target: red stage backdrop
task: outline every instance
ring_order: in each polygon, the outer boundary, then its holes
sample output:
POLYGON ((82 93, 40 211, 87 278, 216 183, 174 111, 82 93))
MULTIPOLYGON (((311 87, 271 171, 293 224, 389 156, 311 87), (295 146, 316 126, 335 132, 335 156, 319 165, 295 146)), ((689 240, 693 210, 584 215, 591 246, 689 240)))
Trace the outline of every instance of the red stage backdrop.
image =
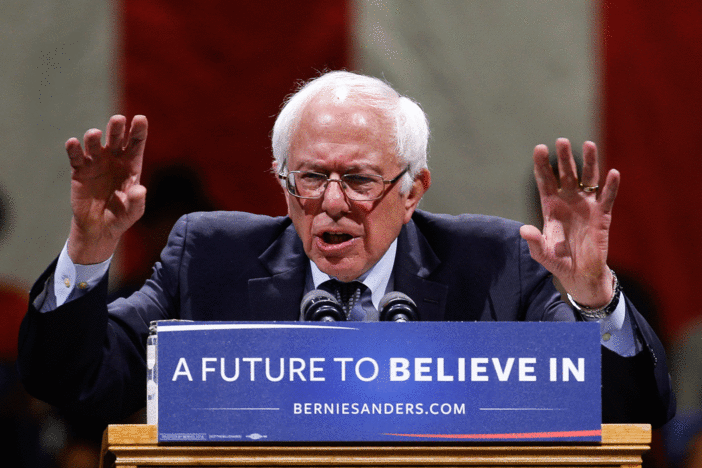
POLYGON ((613 263, 624 267, 650 286, 658 301, 658 320, 664 336, 674 340, 682 331, 685 325, 702 316, 700 268, 702 264, 702 188, 702 27, 702 2, 641 2, 634 0, 613 0, 604 2, 601 9, 602 20, 603 82, 604 147, 608 165, 622 171, 622 184, 615 204, 610 257, 613 263))
MULTIPOLYGON (((347 1, 245 2, 216 1, 122 0, 123 6, 123 112, 130 116, 140 112, 150 117, 150 131, 144 179, 149 189, 146 216, 125 238, 125 274, 139 282, 147 275, 177 215, 193 210, 219 208, 277 215, 286 213, 281 192, 270 172, 270 130, 283 98, 293 90, 295 81, 315 76, 318 71, 349 66, 350 7, 347 1)), ((663 335, 674 339, 688 323, 702 316, 698 295, 702 288, 698 269, 702 262, 701 229, 702 129, 702 4, 695 2, 638 2, 634 0, 601 1, 592 40, 602 42, 602 88, 594 91, 602 96, 602 146, 609 167, 616 167, 624 175, 614 214, 610 260, 622 274, 637 279, 656 305, 653 318, 663 335)))
POLYGON ((146 216, 125 238, 122 263, 125 275, 139 282, 147 275, 177 215, 196 209, 227 209, 274 215, 286 214, 282 191, 270 171, 272 159, 269 135, 283 99, 294 90, 296 82, 318 75, 318 71, 347 67, 348 9, 346 1, 270 1, 234 2, 226 0, 182 1, 166 0, 123 0, 122 36, 123 111, 126 115, 145 114, 151 120, 144 170, 144 181, 149 191, 146 216))

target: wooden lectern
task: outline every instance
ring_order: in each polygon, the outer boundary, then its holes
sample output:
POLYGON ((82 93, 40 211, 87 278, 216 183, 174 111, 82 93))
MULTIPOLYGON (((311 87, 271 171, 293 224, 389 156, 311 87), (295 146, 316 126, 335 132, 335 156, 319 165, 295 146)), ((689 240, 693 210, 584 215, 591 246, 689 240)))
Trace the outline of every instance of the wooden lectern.
POLYGON ((513 467, 517 466, 580 467, 641 467, 643 453, 651 447, 651 425, 602 425, 602 443, 564 443, 482 444, 478 443, 450 444, 379 444, 375 445, 351 444, 298 444, 290 446, 279 444, 239 444, 235 445, 213 444, 183 445, 157 444, 157 427, 152 425, 110 425, 104 433, 100 468, 118 467, 227 466, 394 466, 398 467, 421 466, 513 467))

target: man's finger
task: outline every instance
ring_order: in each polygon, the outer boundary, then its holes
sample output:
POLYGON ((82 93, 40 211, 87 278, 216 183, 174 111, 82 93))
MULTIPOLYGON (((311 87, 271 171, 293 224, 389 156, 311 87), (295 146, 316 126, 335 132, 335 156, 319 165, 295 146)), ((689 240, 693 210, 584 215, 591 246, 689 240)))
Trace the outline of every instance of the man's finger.
POLYGON ((606 181, 599 198, 603 212, 608 214, 611 213, 618 190, 621 178, 620 173, 615 169, 611 169, 607 175, 606 181))
POLYGON ((540 262, 546 258, 546 250, 545 241, 539 229, 531 225, 524 225, 520 227, 520 236, 527 242, 531 256, 535 261, 540 262))
POLYGON ((130 158, 130 171, 135 177, 135 183, 139 185, 142 167, 143 157, 148 131, 148 122, 145 116, 141 115, 133 117, 129 133, 127 145, 125 149, 125 155, 130 158))
POLYGON ((558 159, 558 169, 561 189, 572 190, 578 188, 578 184, 577 167, 574 160, 569 140, 565 138, 559 138, 556 142, 556 151, 558 159))
POLYGON ((145 210, 145 206, 146 194, 147 192, 145 187, 137 184, 131 187, 130 188, 127 193, 127 198, 128 208, 131 213, 133 220, 135 221, 140 218, 143 214, 145 210))
POLYGON ((534 159, 534 175, 540 195, 543 197, 554 195, 558 193, 558 184, 549 161, 549 156, 548 147, 542 144, 536 146, 534 150, 533 161, 534 159))
POLYGON ((583 144, 583 168, 581 182, 582 185, 588 187, 593 187, 599 185, 599 169, 597 149, 595 143, 588 141, 583 144))
POLYGON ((137 115, 132 120, 127 143, 126 152, 136 156, 142 156, 144 151, 148 130, 148 122, 143 115, 137 115))
POLYGON ((102 135, 102 131, 94 128, 87 131, 84 136, 84 143, 85 149, 87 154, 91 156, 98 156, 102 150, 101 141, 102 135))
POLYGON ((110 118, 107 127, 107 136, 106 147, 114 153, 121 151, 124 145, 123 141, 126 124, 126 118, 121 115, 115 115, 110 118))
POLYGON ((131 127, 129 133, 127 147, 127 152, 133 152, 140 155, 143 154, 148 131, 148 122, 145 116, 141 115, 137 115, 132 120, 131 127))
POLYGON ((148 126, 148 122, 144 116, 136 115, 132 120, 126 143, 124 154, 128 160, 130 173, 135 177, 134 183, 140 183, 140 178, 142 167, 143 157, 146 141, 148 126))
POLYGON ((81 167, 85 164, 85 159, 84 155, 83 150, 79 141, 77 138, 72 138, 67 140, 65 144, 65 148, 68 156, 70 164, 72 168, 77 169, 81 167))

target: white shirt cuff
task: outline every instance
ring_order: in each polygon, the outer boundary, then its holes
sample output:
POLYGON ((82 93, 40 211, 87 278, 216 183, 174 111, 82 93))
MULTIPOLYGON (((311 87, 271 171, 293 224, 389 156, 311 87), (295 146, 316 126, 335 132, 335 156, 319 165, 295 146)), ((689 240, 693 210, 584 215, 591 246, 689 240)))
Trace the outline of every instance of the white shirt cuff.
POLYGON ((74 299, 84 295, 100 281, 108 271, 112 257, 101 263, 86 265, 74 264, 68 255, 67 248, 68 243, 67 241, 59 256, 54 276, 54 292, 56 299, 56 307, 63 305, 69 298, 74 299))
POLYGON ((624 357, 634 356, 640 349, 640 345, 636 338, 629 314, 626 313, 626 304, 622 294, 620 291, 619 301, 617 306, 611 315, 603 319, 590 319, 583 317, 585 321, 597 321, 600 325, 601 345, 624 357))

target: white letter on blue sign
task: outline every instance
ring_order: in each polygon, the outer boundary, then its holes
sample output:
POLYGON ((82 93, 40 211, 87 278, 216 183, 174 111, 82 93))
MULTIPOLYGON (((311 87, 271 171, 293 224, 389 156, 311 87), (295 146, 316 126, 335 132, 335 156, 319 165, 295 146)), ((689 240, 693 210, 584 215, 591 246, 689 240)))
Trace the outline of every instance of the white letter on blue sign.
POLYGON ((266 376, 269 381, 277 382, 281 380, 284 376, 284 358, 280 358, 280 371, 278 377, 273 378, 270 374, 270 358, 266 358, 266 376))
POLYGON ((202 360, 202 381, 206 381, 207 373, 208 372, 215 372, 215 369, 207 366, 208 361, 209 362, 216 362, 218 358, 207 358, 203 357, 202 360))
POLYGON ((585 374, 584 362, 584 358, 578 358, 578 364, 576 368, 570 358, 563 358, 563 372, 562 370, 563 381, 569 381, 569 374, 572 373, 576 380, 582 383, 585 379, 584 372, 585 374))
POLYGON ((299 378, 303 381, 307 381, 302 373, 305 368, 305 361, 300 358, 290 358, 289 363, 289 380, 294 382, 294 374, 298 374, 299 378), (300 364, 300 367, 295 367, 295 363, 300 364))
POLYGON ((324 369, 320 367, 315 367, 315 363, 318 362, 324 362, 326 358, 311 358, 310 361, 310 381, 325 381, 325 377, 316 377, 315 374, 317 372, 322 372, 324 369))
POLYGON ((377 362, 371 358, 367 357, 360 359, 357 363, 355 367, 355 372, 357 377, 361 380, 366 382, 374 380, 378 375, 379 370, 377 362), (374 371, 371 377, 365 378, 361 376, 359 371, 360 365, 364 362, 369 362, 373 365, 374 371))
POLYGON ((415 358, 415 376, 414 381, 432 381, 432 377, 429 375, 423 375, 426 373, 431 372, 431 368, 424 365, 425 364, 431 364, 433 358, 415 358))
POLYGON ((557 358, 550 358, 550 381, 552 382, 556 382, 557 380, 557 358))
POLYGON ((341 380, 344 381, 346 380, 346 362, 350 362, 354 360, 351 358, 334 358, 335 363, 336 362, 341 362, 341 380))
POLYGON ((480 375, 487 372, 485 364, 489 362, 489 358, 471 358, 471 381, 488 381, 489 377, 486 375, 480 375))
POLYGON ((535 375, 528 375, 534 372, 534 367, 526 364, 536 364, 536 358, 519 358, 519 381, 536 381, 537 379, 535 375))
POLYGON ((453 381, 454 377, 450 375, 445 375, 444 370, 444 358, 437 358, 437 368, 438 366, 437 374, 438 372, 437 379, 439 381, 453 381))
POLYGON ((189 381, 193 381, 192 377, 189 370, 187 363, 184 357, 180 358, 174 374, 172 380, 172 381, 176 381, 178 376, 183 375, 187 376, 189 381))
POLYGON ((405 358, 390 358, 390 381, 405 381, 409 379, 410 373, 408 369, 409 365, 409 360, 405 358))
POLYGON ((507 381, 511 372, 513 365, 515 359, 512 357, 508 359, 506 365, 504 369, 502 368, 498 358, 492 358, 493 364, 498 377, 499 381, 507 381))
POLYGON ((251 381, 255 381, 255 362, 261 362, 263 358, 243 358, 243 361, 248 362, 250 362, 250 379, 251 381))
POLYGON ((235 358, 235 375, 232 377, 227 377, 225 371, 225 358, 222 358, 221 361, 221 367, 220 365, 221 375, 222 379, 228 382, 231 382, 237 380, 239 375, 239 358, 235 358))

